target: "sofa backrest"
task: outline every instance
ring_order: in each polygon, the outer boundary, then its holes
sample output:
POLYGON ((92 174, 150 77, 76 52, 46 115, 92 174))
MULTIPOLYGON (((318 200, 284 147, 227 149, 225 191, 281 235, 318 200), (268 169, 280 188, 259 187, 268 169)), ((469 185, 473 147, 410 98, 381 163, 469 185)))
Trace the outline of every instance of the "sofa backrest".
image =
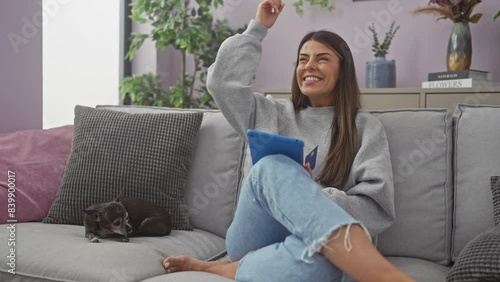
MULTIPOLYGON (((395 195, 396 221, 394 225, 378 237, 378 248, 386 256, 397 256, 419 258, 446 265, 451 261, 450 254, 452 223, 452 129, 452 118, 447 109, 400 109, 402 110, 369 111, 381 121, 388 137, 394 176, 395 195)), ((245 150, 244 171, 246 176, 252 167, 248 150, 245 150)))
POLYGON ((196 147, 193 155, 192 164, 186 185, 185 195, 186 203, 186 209, 189 215, 190 221, 194 228, 205 230, 224 238, 233 217, 242 180, 243 155, 245 144, 223 116, 219 110, 190 109, 180 109, 161 107, 127 106, 98 106, 104 108, 134 113, 177 111, 202 111, 204 115, 200 129, 198 133, 196 147))
POLYGON ((419 258, 445 265, 450 262, 452 203, 452 120, 446 109, 403 109, 399 110, 371 111, 372 114, 381 120, 387 134, 393 169, 395 194, 396 222, 387 230, 378 236, 378 248, 386 256, 397 256, 419 258))
MULTIPOLYGON (((446 109, 409 109, 369 111, 382 121, 388 137, 394 176, 396 223, 378 237, 378 248, 386 256, 395 256, 420 258, 448 266, 467 243, 477 235, 493 226, 493 211, 489 178, 500 173, 500 106, 481 106, 459 105, 452 118, 446 109)), ((205 230, 224 237, 233 217, 244 176, 243 172, 251 169, 251 162, 245 144, 218 110, 177 109, 134 106, 129 107, 107 106, 106 108, 135 113, 165 111, 202 111, 204 115, 186 188, 186 203, 192 225, 196 228, 205 230)))
MULTIPOLYGON (((379 235, 378 240, 378 249, 386 256, 395 256, 419 258, 446 265, 451 261, 450 254, 452 223, 452 129, 452 118, 447 109, 402 109, 398 110, 369 111, 381 121, 387 134, 389 144, 394 177, 395 195, 396 221, 391 228, 379 235)), ((246 176, 252 167, 247 149, 244 161, 244 171, 246 176)))
POLYGON ((471 105, 459 104, 454 113, 454 169, 456 173, 454 178, 455 194, 455 203, 452 256, 454 260, 466 244, 476 236, 494 226, 493 213, 493 204, 490 181, 491 176, 500 176, 500 106, 482 105, 471 105))
POLYGON ((232 221, 236 206, 240 188, 242 183, 243 149, 245 145, 242 140, 219 111, 215 112, 205 112, 199 133, 191 170, 188 178, 185 196, 191 222, 194 227, 208 231, 225 238, 226 232, 232 221))

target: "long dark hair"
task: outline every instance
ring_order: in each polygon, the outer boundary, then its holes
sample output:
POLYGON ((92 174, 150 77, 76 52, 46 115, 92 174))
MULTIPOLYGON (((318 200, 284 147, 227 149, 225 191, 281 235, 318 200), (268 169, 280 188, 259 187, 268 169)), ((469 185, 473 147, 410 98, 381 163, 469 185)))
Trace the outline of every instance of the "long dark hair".
POLYGON ((302 47, 307 41, 313 40, 322 43, 337 52, 340 57, 340 70, 339 77, 332 94, 335 115, 332 122, 331 131, 331 142, 324 166, 317 179, 322 185, 335 187, 342 189, 346 183, 356 154, 357 131, 355 121, 356 114, 361 107, 360 100, 360 90, 357 81, 352 54, 346 42, 338 35, 328 31, 322 30, 308 33, 302 40, 298 48, 297 55, 297 61, 292 83, 292 101, 295 109, 299 110, 310 106, 309 98, 300 91, 296 76, 296 71, 299 61, 299 54, 302 47))

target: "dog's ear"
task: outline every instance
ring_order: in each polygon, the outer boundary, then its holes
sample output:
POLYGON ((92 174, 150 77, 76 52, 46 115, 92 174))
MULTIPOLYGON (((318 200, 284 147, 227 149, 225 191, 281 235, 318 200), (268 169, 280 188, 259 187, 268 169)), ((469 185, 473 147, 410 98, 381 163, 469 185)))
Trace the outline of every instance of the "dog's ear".
POLYGON ((82 212, 83 212, 91 217, 92 219, 93 220, 97 222, 100 221, 101 217, 101 212, 97 210, 82 210, 82 212))

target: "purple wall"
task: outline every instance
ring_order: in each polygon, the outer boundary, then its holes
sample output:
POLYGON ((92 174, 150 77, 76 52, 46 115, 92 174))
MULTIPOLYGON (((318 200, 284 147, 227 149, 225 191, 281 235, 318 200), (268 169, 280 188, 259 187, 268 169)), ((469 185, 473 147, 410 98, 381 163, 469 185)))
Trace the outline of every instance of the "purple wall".
MULTIPOLYGON (((256 74, 254 89, 259 92, 262 88, 290 88, 297 48, 302 37, 311 30, 327 29, 337 33, 345 39, 353 52, 360 87, 365 87, 365 63, 374 59, 371 49, 371 33, 365 28, 374 22, 379 25, 379 39, 384 37, 392 20, 401 26, 392 43, 387 58, 396 60, 397 76, 397 87, 403 88, 412 87, 420 87, 422 81, 427 80, 428 72, 446 71, 446 48, 452 25, 451 20, 441 20, 435 23, 435 18, 430 15, 413 15, 412 10, 419 6, 426 6, 429 0, 388 0, 370 1, 333 0, 337 7, 332 13, 318 8, 307 8, 304 15, 300 17, 295 13, 292 0, 287 0, 285 9, 275 25, 270 31, 263 44, 263 56, 256 74)), ((493 17, 500 8, 500 0, 486 0, 477 6, 475 12, 485 13, 479 24, 471 24, 471 31, 473 39, 473 58, 471 68, 490 71, 494 81, 500 81, 500 20, 493 22, 493 17)), ((241 27, 255 16, 256 7, 261 0, 226 0, 224 9, 219 14, 225 16, 233 27, 241 27)), ((162 60, 169 60, 168 55, 162 60)))
POLYGON ((0 2, 0 120, 0 133, 11 132, 18 130, 37 129, 42 129, 42 24, 41 19, 42 11, 41 4, 42 0, 11 0, 0 2))
MULTIPOLYGON (((330 12, 315 8, 307 8, 303 18, 296 14, 291 0, 286 0, 287 6, 263 43, 263 56, 257 72, 254 87, 256 91, 266 88, 289 88, 291 80, 297 45, 304 34, 310 31, 324 28, 338 33, 349 43, 354 55, 360 86, 365 87, 365 63, 373 59, 371 48, 371 35, 365 28, 373 22, 381 26, 380 35, 384 35, 393 18, 401 27, 392 44, 387 59, 396 59, 397 69, 397 87, 419 87, 421 82, 426 79, 428 72, 441 71, 446 70, 445 59, 447 43, 452 24, 449 20, 435 22, 434 18, 428 15, 415 16, 410 13, 415 7, 427 5, 428 0, 390 0, 368 1, 334 0, 337 6, 336 11, 330 12)), ((29 129, 42 129, 42 29, 39 17, 41 13, 41 0, 11 0, 0 2, 0 133, 29 129)), ((493 81, 500 82, 500 20, 493 22, 493 16, 500 8, 500 0, 486 0, 477 6, 476 12, 485 13, 478 24, 471 24, 473 40, 473 56, 472 69, 491 71, 493 81)), ((260 0, 225 0, 225 7, 217 14, 226 18, 234 28, 242 26, 255 16, 255 11, 260 0)), ((166 83, 175 84, 179 71, 177 53, 168 50, 158 54, 159 71, 166 76, 166 83)))

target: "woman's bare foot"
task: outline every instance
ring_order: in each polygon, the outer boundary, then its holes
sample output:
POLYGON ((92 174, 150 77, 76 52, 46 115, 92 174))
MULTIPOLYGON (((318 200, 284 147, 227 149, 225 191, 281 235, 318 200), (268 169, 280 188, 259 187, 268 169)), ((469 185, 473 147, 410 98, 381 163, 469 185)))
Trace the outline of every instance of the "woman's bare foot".
POLYGON ((207 272, 224 276, 228 278, 235 279, 238 262, 231 262, 226 260, 220 261, 208 262, 200 260, 195 259, 187 256, 177 256, 173 257, 169 257, 165 259, 162 264, 165 269, 169 273, 184 271, 198 271, 207 272))

